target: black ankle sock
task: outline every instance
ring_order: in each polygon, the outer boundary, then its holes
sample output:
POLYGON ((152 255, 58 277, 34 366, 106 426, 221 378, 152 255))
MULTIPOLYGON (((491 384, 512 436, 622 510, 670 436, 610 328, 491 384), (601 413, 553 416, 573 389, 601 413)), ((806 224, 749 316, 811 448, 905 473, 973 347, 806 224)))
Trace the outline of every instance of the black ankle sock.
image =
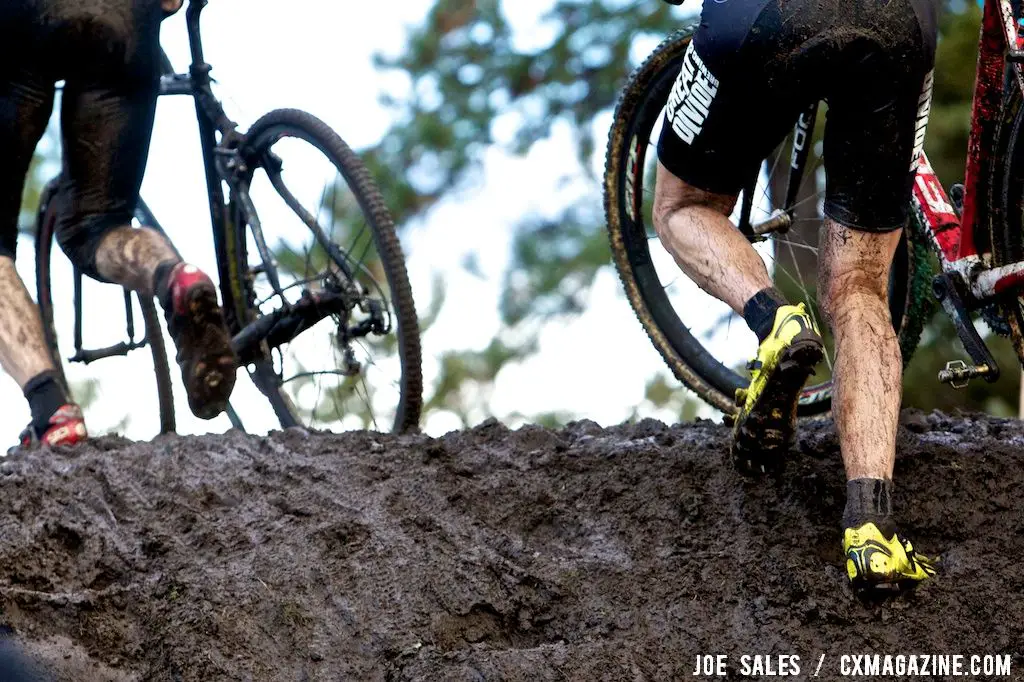
POLYGON ((870 522, 875 523, 887 538, 894 530, 891 498, 894 483, 888 479, 861 478, 847 481, 847 499, 842 521, 844 528, 855 528, 870 522))
POLYGON ((750 328, 758 337, 759 343, 764 341, 773 329, 776 312, 782 306, 788 304, 784 296, 776 288, 766 288, 754 295, 744 306, 743 315, 744 319, 750 328))
POLYGON ((58 409, 70 401, 55 371, 46 371, 34 377, 27 382, 23 390, 25 396, 28 401, 32 415, 32 425, 37 437, 41 437, 50 426, 49 420, 58 409))
POLYGON ((169 276, 172 270, 180 261, 176 260, 168 260, 160 263, 155 269, 153 280, 153 291, 162 308, 166 311, 170 302, 169 276))

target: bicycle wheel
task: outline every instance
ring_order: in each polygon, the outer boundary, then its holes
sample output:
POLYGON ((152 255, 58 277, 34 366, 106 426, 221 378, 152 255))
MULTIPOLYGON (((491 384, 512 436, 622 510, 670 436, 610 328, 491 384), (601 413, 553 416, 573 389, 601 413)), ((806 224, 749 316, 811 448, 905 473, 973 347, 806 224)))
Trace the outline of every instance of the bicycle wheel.
MULTIPOLYGON (((77 271, 59 248, 54 250, 56 217, 48 204, 54 190, 49 185, 42 195, 37 220, 35 255, 37 301, 41 315, 45 339, 66 390, 70 393, 72 386, 68 379, 93 383, 100 388, 100 407, 111 407, 102 401, 104 383, 84 371, 69 371, 62 358, 74 356, 76 350, 73 342, 75 317, 82 313, 76 312, 69 296, 60 296, 60 301, 68 301, 55 312, 53 292, 54 273, 59 271, 62 282, 70 291, 77 271), (62 333, 58 335, 58 320, 62 333)), ((165 344, 154 298, 133 294, 131 298, 136 314, 141 313, 145 333, 144 342, 151 350, 156 389, 156 406, 159 416, 159 433, 174 432, 176 427, 171 382, 165 344)), ((91 344, 102 348, 124 340, 105 336, 113 328, 120 328, 115 324, 109 326, 108 305, 98 304, 91 308, 104 313, 93 318, 98 324, 87 328, 92 332, 102 331, 91 344)), ((125 356, 111 356, 110 363, 104 363, 107 383, 119 377, 138 375, 134 367, 128 368, 129 359, 125 356)), ((94 300, 113 301, 118 294, 116 286, 83 280, 82 286, 95 296, 94 300)), ((112 396, 121 394, 116 388, 111 390, 112 396)), ((130 331, 126 323, 125 334, 130 331)), ((83 407, 88 412, 89 404, 83 407)), ((137 385, 133 378, 132 385, 137 385)))
MULTIPOLYGON (((1003 105, 1000 124, 997 129, 995 149, 988 186, 988 202, 981 202, 989 206, 988 234, 992 252, 992 267, 998 267, 1024 260, 1024 158, 1017 158, 1024 153, 1024 144, 1021 140, 1021 133, 1024 126, 1024 112, 1021 95, 1015 81, 1011 81, 1003 105)), ((1009 292, 997 305, 1004 319, 988 320, 989 326, 999 333, 1009 334, 1019 360, 1024 367, 1024 296, 1018 290, 1009 292)))
MULTIPOLYGON (((283 343, 265 341, 257 358, 243 358, 254 387, 268 399, 282 426, 301 424, 321 427, 405 431, 417 429, 422 405, 421 350, 417 318, 402 251, 390 216, 366 167, 337 134, 315 116, 296 110, 278 110, 265 115, 252 126, 238 150, 245 169, 232 191, 233 234, 229 236, 235 276, 225 300, 234 302, 236 319, 250 322, 297 304, 306 296, 329 294, 346 299, 345 309, 331 314, 283 343)), ((233 397, 232 404, 241 417, 243 399, 233 397)))
MULTIPOLYGON (((693 32, 691 26, 667 38, 631 76, 619 100, 609 138, 604 182, 606 218, 614 261, 630 303, 650 339, 676 377, 712 406, 726 413, 735 413, 734 392, 750 382, 743 368, 758 344, 755 336, 730 308, 707 294, 682 274, 655 234, 651 217, 658 140, 664 115, 663 111, 693 32)), ((791 301, 804 301, 818 321, 826 340, 826 361, 799 397, 799 415, 810 416, 830 409, 833 345, 816 297, 818 236, 821 227, 824 180, 819 127, 809 131, 808 158, 795 199, 786 207, 783 197, 789 172, 792 136, 781 144, 764 163, 750 201, 752 225, 765 221, 779 208, 790 208, 794 225, 784 234, 775 232, 755 245, 775 282, 791 301)), ((927 251, 918 239, 901 240, 890 278, 890 308, 906 364, 916 346, 929 303, 927 251)), ((732 220, 737 223, 745 197, 741 196, 732 220)))

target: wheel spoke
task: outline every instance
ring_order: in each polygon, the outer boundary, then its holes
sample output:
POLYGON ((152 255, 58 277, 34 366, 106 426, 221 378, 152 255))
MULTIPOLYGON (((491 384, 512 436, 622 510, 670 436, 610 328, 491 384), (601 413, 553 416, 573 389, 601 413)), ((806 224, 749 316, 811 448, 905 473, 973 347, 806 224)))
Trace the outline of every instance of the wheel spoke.
POLYGON ((818 248, 802 243, 796 242, 786 239, 779 235, 777 235, 772 238, 778 242, 786 244, 791 248, 795 247, 807 250, 817 255, 818 252, 818 248))
MULTIPOLYGON (((248 156, 265 172, 252 174, 252 201, 278 265, 281 284, 280 297, 271 291, 250 235, 246 240, 248 267, 244 282, 253 319, 297 304, 300 292, 328 289, 348 298, 353 305, 326 316, 312 316, 310 325, 274 349, 278 352, 253 360, 253 379, 259 382, 283 424, 326 425, 330 428, 376 428, 402 427, 417 423, 422 397, 408 391, 420 385, 420 359, 416 337, 418 326, 409 297, 408 281, 391 220, 368 174, 349 149, 331 139, 320 140, 312 129, 297 135, 255 123, 250 132, 248 156), (401 344, 390 334, 408 335, 401 344)), ((286 334, 295 330, 279 326, 274 333, 286 334)), ((246 421, 267 423, 256 416, 246 421)), ((298 318, 283 317, 282 325, 298 318)))

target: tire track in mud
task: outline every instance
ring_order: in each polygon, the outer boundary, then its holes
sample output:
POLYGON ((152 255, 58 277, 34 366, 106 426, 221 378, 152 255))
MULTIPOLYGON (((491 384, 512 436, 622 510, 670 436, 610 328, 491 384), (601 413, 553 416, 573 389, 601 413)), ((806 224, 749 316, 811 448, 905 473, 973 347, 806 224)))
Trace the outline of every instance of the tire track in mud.
POLYGON ((900 432, 895 501, 904 527, 922 552, 943 554, 945 569, 939 580, 885 604, 863 605, 849 593, 841 563, 839 525, 845 487, 834 431, 828 421, 805 425, 785 473, 775 479, 751 482, 730 470, 728 429, 708 422, 670 427, 651 420, 605 429, 586 421, 555 431, 532 426, 513 431, 493 422, 440 438, 359 433, 338 435, 289 430, 258 439, 237 433, 139 443, 105 437, 79 449, 22 453, 0 463, 0 602, 4 618, 33 656, 65 669, 62 680, 660 680, 690 676, 697 653, 798 654, 806 668, 828 653, 821 679, 835 678, 840 653, 1007 653, 1017 671, 1024 663, 1024 576, 1015 563, 1024 553, 1024 425, 1014 420, 906 412, 900 432))

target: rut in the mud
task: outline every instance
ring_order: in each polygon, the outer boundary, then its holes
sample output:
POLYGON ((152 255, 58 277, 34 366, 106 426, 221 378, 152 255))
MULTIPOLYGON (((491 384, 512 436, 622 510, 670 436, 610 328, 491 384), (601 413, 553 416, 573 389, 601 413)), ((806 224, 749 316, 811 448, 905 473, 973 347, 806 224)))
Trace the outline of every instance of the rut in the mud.
POLYGON ((1024 574, 1018 567, 1024 552, 1024 425, 1015 421, 907 413, 901 430, 896 501, 904 527, 922 551, 944 553, 945 574, 916 593, 881 606, 864 606, 851 596, 842 573, 838 523, 845 489, 832 425, 807 426, 782 480, 753 483, 735 474, 727 463, 728 430, 710 423, 673 427, 650 421, 604 430, 586 421, 557 432, 531 427, 512 432, 495 423, 441 438, 279 433, 263 439, 244 436, 170 438, 146 445, 105 438, 79 450, 21 454, 0 465, 0 591, 4 620, 37 656, 56 662, 75 680, 668 680, 692 676, 696 654, 798 654, 806 676, 822 652, 828 655, 820 679, 835 679, 842 653, 1009 653, 1024 671, 1024 574))

